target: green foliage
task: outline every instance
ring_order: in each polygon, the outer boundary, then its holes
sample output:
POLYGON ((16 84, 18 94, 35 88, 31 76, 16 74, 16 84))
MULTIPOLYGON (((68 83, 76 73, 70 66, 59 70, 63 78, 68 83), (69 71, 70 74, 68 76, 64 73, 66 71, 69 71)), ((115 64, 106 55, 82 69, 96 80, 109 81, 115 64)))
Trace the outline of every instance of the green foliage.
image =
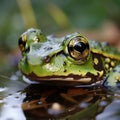
MULTIPOLYGON (((103 0, 99 1, 93 0, 64 0, 66 1, 60 0, 53 0, 51 1, 47 0, 41 1, 43 0, 30 0, 30 2, 32 6, 35 18, 37 22, 37 27, 42 29, 42 30, 48 34, 54 33, 60 31, 67 30, 71 28, 84 29, 92 29, 98 27, 104 20, 109 19, 120 19, 120 9, 119 4, 120 6, 120 0, 103 0), (65 23, 65 19, 61 16, 59 22, 61 22, 59 25, 58 21, 55 18, 55 16, 59 16, 60 12, 64 15, 69 23, 70 24, 65 23), (53 15, 55 11, 51 5, 51 4, 55 6, 59 10, 53 15)), ((19 7, 18 0, 13 0, 10 2, 7 0, 1 0, 0 3, 0 47, 8 50, 13 49, 17 47, 17 41, 21 33, 22 33, 27 29, 22 18, 22 15, 19 7)), ((27 19, 28 23, 31 20, 27 19)))

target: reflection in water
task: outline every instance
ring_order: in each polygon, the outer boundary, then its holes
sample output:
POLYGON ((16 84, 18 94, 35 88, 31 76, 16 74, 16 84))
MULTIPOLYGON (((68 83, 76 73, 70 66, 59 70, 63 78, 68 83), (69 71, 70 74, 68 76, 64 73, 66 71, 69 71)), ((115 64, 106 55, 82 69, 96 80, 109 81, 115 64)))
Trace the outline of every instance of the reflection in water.
POLYGON ((11 84, 5 84, 8 83, 4 81, 4 85, 0 90, 0 120, 6 120, 10 119, 15 120, 24 120, 28 119, 33 120, 37 119, 44 120, 51 119, 51 120, 55 119, 60 120, 94 120, 92 119, 100 120, 104 119, 108 120, 119 120, 120 118, 120 107, 119 109, 120 103, 120 91, 108 91, 108 90, 101 87, 96 86, 87 88, 82 88, 78 87, 49 85, 50 86, 43 84, 32 84, 28 86, 27 85, 17 81, 12 82, 12 86, 11 84), (22 88, 22 92, 17 92, 21 91, 22 88))
POLYGON ((49 114, 54 115, 59 115, 59 114, 64 112, 64 107, 60 104, 56 102, 55 103, 54 102, 48 110, 47 110, 49 114))
POLYGON ((23 102, 22 107, 25 113, 25 115, 35 119, 35 118, 38 119, 38 118, 45 119, 51 118, 51 119, 55 118, 56 119, 73 119, 71 120, 78 119, 90 119, 95 118, 96 114, 98 114, 112 101, 105 95, 107 95, 104 89, 102 88, 79 88, 74 87, 54 86, 50 86, 38 84, 32 84, 25 89, 26 95, 26 97, 23 102))
POLYGON ((114 101, 113 99, 112 103, 107 106, 106 107, 102 113, 98 115, 97 114, 96 120, 104 120, 102 119, 109 120, 120 120, 120 90, 117 94, 113 94, 115 95, 114 101))

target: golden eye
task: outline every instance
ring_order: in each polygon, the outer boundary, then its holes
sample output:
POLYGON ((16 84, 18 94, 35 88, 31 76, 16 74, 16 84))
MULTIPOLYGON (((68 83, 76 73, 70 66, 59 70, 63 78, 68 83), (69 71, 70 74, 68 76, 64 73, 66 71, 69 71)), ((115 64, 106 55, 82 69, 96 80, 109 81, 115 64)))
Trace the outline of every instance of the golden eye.
POLYGON ((29 51, 29 47, 27 43, 27 39, 26 34, 24 34, 19 38, 18 42, 19 48, 22 53, 25 52, 29 51))
POLYGON ((18 41, 19 49, 20 47, 21 52, 25 51, 26 41, 27 40, 23 39, 25 37, 20 37, 18 41))
POLYGON ((87 39, 82 36, 76 36, 72 38, 69 42, 67 48, 68 46, 68 51, 71 58, 72 58, 77 62, 80 64, 82 64, 86 62, 89 56, 89 52, 90 52, 89 48, 89 44, 87 40, 87 39))

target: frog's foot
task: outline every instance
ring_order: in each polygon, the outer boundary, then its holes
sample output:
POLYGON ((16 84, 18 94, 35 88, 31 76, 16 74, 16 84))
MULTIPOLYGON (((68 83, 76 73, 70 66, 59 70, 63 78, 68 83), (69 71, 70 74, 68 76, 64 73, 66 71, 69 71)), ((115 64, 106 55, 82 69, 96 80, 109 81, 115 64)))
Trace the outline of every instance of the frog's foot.
POLYGON ((111 88, 120 89, 120 65, 117 66, 112 70, 110 72, 106 77, 103 84, 106 88, 111 88))

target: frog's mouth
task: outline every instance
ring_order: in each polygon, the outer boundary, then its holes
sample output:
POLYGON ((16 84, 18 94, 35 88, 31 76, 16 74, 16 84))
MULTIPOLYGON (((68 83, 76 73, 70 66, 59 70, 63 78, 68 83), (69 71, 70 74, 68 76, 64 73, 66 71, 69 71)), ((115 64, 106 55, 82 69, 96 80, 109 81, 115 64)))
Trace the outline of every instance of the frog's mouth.
POLYGON ((33 73, 30 73, 32 74, 28 74, 30 75, 26 77, 33 81, 36 81, 40 83, 44 83, 47 84, 45 83, 49 84, 54 83, 54 85, 71 85, 73 86, 78 85, 82 87, 93 86, 100 84, 102 84, 103 81, 101 79, 103 78, 99 78, 90 73, 89 73, 85 76, 84 77, 82 76, 70 74, 67 76, 55 76, 57 75, 43 77, 39 77, 37 76, 33 73))

